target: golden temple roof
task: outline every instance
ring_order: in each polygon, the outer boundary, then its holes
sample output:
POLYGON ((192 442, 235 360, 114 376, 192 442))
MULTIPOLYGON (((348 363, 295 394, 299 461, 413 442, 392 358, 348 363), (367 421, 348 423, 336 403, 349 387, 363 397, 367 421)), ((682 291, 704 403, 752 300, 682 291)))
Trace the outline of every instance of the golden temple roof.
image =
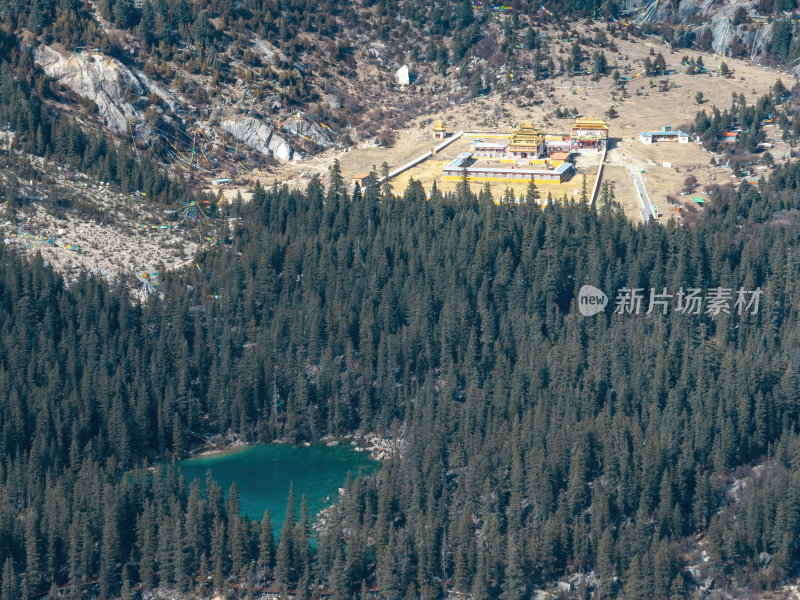
POLYGON ((532 123, 527 122, 524 123, 512 133, 510 144, 512 145, 523 145, 528 146, 533 145, 537 146, 542 143, 543 137, 540 131, 532 125, 532 123))
POLYGON ((601 129, 608 130, 608 126, 604 120, 600 118, 594 117, 579 117, 575 122, 572 129, 601 129))

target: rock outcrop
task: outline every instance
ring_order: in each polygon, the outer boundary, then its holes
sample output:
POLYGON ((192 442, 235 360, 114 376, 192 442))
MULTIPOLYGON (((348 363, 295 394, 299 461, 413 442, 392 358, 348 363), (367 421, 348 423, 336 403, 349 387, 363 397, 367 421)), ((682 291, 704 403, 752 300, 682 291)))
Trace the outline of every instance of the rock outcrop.
POLYGON ((77 94, 93 101, 97 106, 101 120, 110 131, 119 133, 127 131, 129 126, 129 119, 136 119, 136 113, 130 101, 130 97, 137 98, 154 93, 161 97, 172 109, 175 104, 174 97, 154 84, 141 72, 132 70, 117 61, 99 52, 80 51, 66 57, 48 46, 39 46, 34 49, 33 54, 34 62, 40 65, 46 74, 71 89, 77 94))
POLYGON ((323 147, 331 146, 334 142, 334 138, 331 131, 314 122, 303 119, 296 119, 289 122, 287 126, 291 132, 303 138, 311 141, 323 147))
POLYGON ((273 66, 278 66, 283 63, 289 63, 289 58, 274 46, 262 38, 255 35, 252 44, 255 51, 269 64, 273 66))
POLYGON ((748 14, 755 14, 755 7, 749 2, 741 2, 719 3, 714 0, 684 0, 677 5, 676 11, 671 3, 659 7, 654 15, 655 19, 666 20, 674 14, 677 21, 683 23, 689 22, 700 17, 700 24, 691 27, 695 34, 700 35, 705 28, 710 29, 713 41, 712 47, 715 52, 723 53, 724 48, 738 38, 745 47, 751 48, 751 57, 755 57, 763 48, 764 43, 771 39, 772 24, 751 24, 748 19, 745 23, 734 25, 736 11, 740 8, 745 8, 748 14))
POLYGON ((337 97, 333 94, 328 94, 324 96, 324 97, 330 108, 335 111, 341 108, 341 103, 337 97))
MULTIPOLYGON (((722 3, 715 0, 682 0, 678 2, 666 2, 662 0, 657 3, 650 19, 653 22, 673 22, 677 24, 687 24, 689 29, 698 37, 707 29, 711 32, 711 50, 720 54, 727 54, 729 46, 737 39, 745 47, 749 49, 751 60, 757 59, 771 38, 773 26, 771 23, 751 23, 749 18, 743 23, 734 26, 736 11, 743 7, 749 16, 756 14, 756 2, 746 0, 732 0, 732 2, 722 3)), ((638 10, 649 5, 647 0, 620 0, 617 4, 618 10, 629 18, 638 10)))
POLYGON ((294 151, 286 140, 274 133, 274 129, 268 124, 253 117, 244 117, 239 119, 223 121, 220 126, 225 131, 229 133, 248 146, 265 155, 272 156, 281 161, 288 161, 292 159, 294 151))

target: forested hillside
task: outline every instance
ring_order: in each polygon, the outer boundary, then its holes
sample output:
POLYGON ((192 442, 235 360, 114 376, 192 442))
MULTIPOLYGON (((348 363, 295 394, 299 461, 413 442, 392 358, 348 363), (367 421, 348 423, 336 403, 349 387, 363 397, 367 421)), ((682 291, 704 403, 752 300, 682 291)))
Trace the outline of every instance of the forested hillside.
POLYGON ((126 291, 86 276, 69 289, 39 259, 28 262, 0 246, 0 500, 0 562, 4 563, 1 597, 8 600, 67 584, 75 597, 95 581, 103 598, 158 584, 185 589, 236 582, 312 593, 321 586, 346 599, 363 587, 378 587, 381 597, 440 597, 448 587, 482 597, 524 598, 537 586, 569 573, 594 571, 600 579, 599 597, 684 597, 683 539, 711 526, 709 552, 718 580, 757 586, 775 586, 800 565, 793 533, 800 525, 795 496, 800 388, 798 344, 799 168, 793 164, 777 168, 768 185, 718 190, 705 219, 694 228, 631 225, 611 203, 601 209, 496 205, 483 193, 431 198, 413 183, 400 202, 370 187, 362 197, 349 195, 334 169, 326 189, 315 179, 305 192, 256 190, 252 203, 230 207, 238 221, 224 250, 206 252, 194 268, 167 276, 163 299, 132 306, 126 291), (188 432, 236 432, 248 441, 305 440, 369 429, 397 434, 404 423, 407 449, 371 478, 348 484, 346 497, 310 559, 308 514, 284 528, 276 549, 268 525, 239 517, 235 490, 227 501, 212 483, 205 499, 196 485, 189 491, 174 470, 147 472, 146 462, 184 454, 188 432), (762 287, 764 294, 758 315, 617 315, 579 316, 576 290, 587 282, 610 292, 623 287, 762 287), (729 510, 749 515, 738 523, 717 515, 730 469, 752 461, 769 461, 771 477, 729 510), (767 529, 768 515, 779 515, 779 526, 767 529), (772 556, 767 567, 757 557, 763 550, 772 556))
MULTIPOLYGON (((162 297, 133 303, 131 289, 84 274, 69 285, 39 257, 27 258, 0 243, 0 600, 67 597, 135 598, 156 587, 204 594, 249 595, 266 588, 312 597, 440 598, 453 591, 476 598, 529 598, 536 588, 584 574, 578 595, 592 588, 596 598, 682 598, 695 592, 698 578, 714 575, 717 587, 764 589, 780 587, 800 570, 800 433, 800 165, 787 161, 757 186, 715 186, 701 218, 691 227, 630 224, 605 188, 596 209, 577 204, 540 208, 533 203, 497 206, 484 188, 430 196, 413 180, 399 200, 388 184, 353 193, 335 166, 325 183, 311 176, 306 190, 256 187, 251 202, 222 204, 212 223, 220 243, 203 250, 186 270, 163 274, 162 297), (170 462, 189 453, 195 435, 233 435, 246 442, 304 442, 371 430, 405 442, 375 476, 351 479, 312 550, 310 519, 303 498, 287 498, 289 518, 276 543, 268 514, 256 522, 241 516, 236 487, 223 491, 213 481, 187 486, 170 462), (763 290, 758 314, 613 314, 614 293, 623 287, 671 291, 689 287, 763 290), (606 291, 612 304, 596 317, 581 317, 576 296, 585 283, 606 291), (699 560, 699 537, 709 559, 699 560)), ((106 183, 157 213, 203 197, 180 178, 170 176, 143 150, 77 123, 80 101, 32 65, 30 43, 95 47, 204 103, 223 86, 261 86, 254 103, 275 95, 284 110, 320 104, 314 116, 330 116, 308 74, 294 68, 316 54, 333 59, 342 79, 353 77, 354 34, 379 39, 393 58, 411 58, 443 76, 459 76, 475 96, 497 83, 474 65, 518 63, 518 82, 556 75, 542 27, 568 28, 559 15, 619 14, 614 4, 574 0, 540 13, 540 3, 519 1, 503 23, 465 2, 348 2, 317 5, 292 0, 194 3, 174 2, 0 2, 1 199, 12 212, 33 201, 18 191, 19 179, 33 181, 32 156, 106 183), (250 35, 263 36, 286 56, 269 66, 251 52, 250 35), (206 79, 208 85, 176 83, 185 74, 206 79)), ((788 141, 800 130, 782 85, 753 106, 737 96, 729 110, 698 113, 693 126, 709 146, 731 125, 749 129, 733 149, 749 153, 766 138, 761 122, 774 116, 788 141)), ((571 38, 572 55, 558 67, 566 76, 583 71, 591 54, 597 77, 614 41, 599 33, 571 38)), ((781 20, 768 50, 776 62, 792 61, 799 52, 789 20, 781 20)), ((371 117, 357 97, 339 115, 343 127, 371 117)), ((687 47, 696 41, 668 22, 651 30, 687 47)), ((793 2, 759 4, 778 19, 793 2)), ((157 110, 148 116, 156 125, 174 117, 157 110)))

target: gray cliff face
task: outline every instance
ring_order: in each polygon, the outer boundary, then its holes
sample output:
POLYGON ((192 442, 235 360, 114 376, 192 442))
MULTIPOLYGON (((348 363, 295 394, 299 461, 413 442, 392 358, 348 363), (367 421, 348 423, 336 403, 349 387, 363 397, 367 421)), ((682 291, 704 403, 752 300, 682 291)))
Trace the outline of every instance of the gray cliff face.
MULTIPOLYGON (((721 53, 724 47, 730 45, 737 37, 744 46, 750 49, 750 59, 756 59, 771 38, 773 25, 750 23, 748 17, 747 22, 734 26, 733 23, 736 10, 743 7, 748 15, 755 15, 757 3, 753 0, 732 0, 728 1, 712 0, 659 0, 651 18, 653 22, 662 21, 683 24, 691 23, 690 28, 696 35, 700 35, 703 30, 707 28, 712 32, 712 51, 721 53)), ((627 14, 629 20, 635 11, 649 4, 648 0, 621 0, 618 5, 620 11, 627 14)), ((691 49, 679 48, 679 52, 691 53, 691 49)))
POLYGON ((269 64, 273 66, 278 66, 283 63, 289 63, 289 59, 277 48, 265 40, 255 35, 252 44, 255 51, 269 64))
POLYGON ((739 38, 743 44, 749 48, 756 47, 756 51, 760 49, 760 45, 771 37, 772 24, 756 25, 748 22, 735 26, 733 24, 735 13, 740 8, 744 8, 749 15, 756 14, 755 3, 749 0, 738 0, 723 3, 716 0, 681 0, 678 4, 676 14, 674 10, 674 2, 661 2, 655 14, 655 19, 666 20, 674 13, 676 21, 683 23, 692 17, 697 16, 703 21, 692 29, 698 34, 706 27, 711 30, 713 37, 713 46, 715 50, 720 50, 723 43, 730 44, 735 38, 739 38))
POLYGON ((239 119, 223 121, 220 126, 223 130, 229 133, 248 146, 268 156, 273 156, 280 161, 288 161, 292 159, 294 151, 287 141, 274 133, 274 129, 269 125, 253 117, 244 117, 239 119))
MULTIPOLYGON (((97 106, 100 119, 108 130, 115 133, 126 133, 132 127, 136 134, 148 138, 153 134, 152 127, 140 118, 135 108, 137 101, 153 93, 159 96, 167 107, 173 111, 179 106, 174 95, 156 85, 145 75, 138 70, 132 69, 99 52, 76 52, 68 57, 47 46, 39 46, 33 49, 33 59, 47 74, 79 95, 92 100, 97 106)), ((293 147, 285 138, 278 135, 270 124, 250 116, 223 121, 220 127, 254 150, 282 161, 290 161, 294 155, 293 147)), ((292 133, 326 148, 334 143, 333 134, 327 129, 309 120, 295 119, 288 124, 288 130, 292 133)), ((266 53, 269 49, 266 44, 262 49, 266 53)))
POLYGON ((78 95, 91 99, 97 106, 101 120, 110 131, 118 133, 127 131, 129 127, 129 119, 138 119, 130 100, 155 93, 171 107, 176 106, 174 97, 154 84, 141 72, 135 72, 117 61, 98 52, 75 52, 68 58, 46 45, 34 48, 33 55, 34 62, 40 65, 46 74, 74 91, 78 95))
POLYGON ((295 119, 286 124, 291 132, 301 137, 306 138, 315 143, 323 147, 333 146, 334 140, 332 133, 327 129, 316 123, 301 119, 295 119))

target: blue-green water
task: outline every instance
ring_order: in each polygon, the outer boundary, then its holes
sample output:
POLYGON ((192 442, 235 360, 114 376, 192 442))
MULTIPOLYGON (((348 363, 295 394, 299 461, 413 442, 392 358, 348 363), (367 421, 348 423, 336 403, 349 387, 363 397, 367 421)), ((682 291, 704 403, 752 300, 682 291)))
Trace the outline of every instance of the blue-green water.
POLYGON ((329 447, 324 445, 300 446, 265 444, 244 447, 184 460, 177 463, 188 483, 197 478, 204 482, 207 470, 211 470, 213 477, 226 493, 234 480, 238 486, 242 511, 252 519, 261 520, 265 509, 269 509, 274 529, 278 531, 284 522, 289 488, 293 484, 296 503, 299 510, 301 497, 305 492, 311 517, 338 498, 338 490, 344 482, 349 471, 353 477, 358 476, 359 468, 363 474, 373 473, 381 464, 370 459, 367 453, 357 453, 349 446, 337 446, 329 447))

